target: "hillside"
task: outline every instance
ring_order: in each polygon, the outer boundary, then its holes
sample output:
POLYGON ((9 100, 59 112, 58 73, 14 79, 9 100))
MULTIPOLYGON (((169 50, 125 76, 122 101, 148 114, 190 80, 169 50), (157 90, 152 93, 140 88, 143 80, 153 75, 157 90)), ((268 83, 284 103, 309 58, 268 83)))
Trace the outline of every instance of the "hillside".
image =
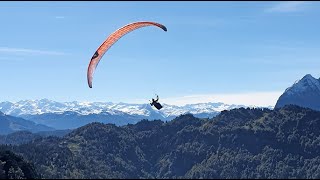
POLYGON ((33 164, 30 163, 26 161, 21 157, 10 151, 4 150, 7 148, 3 146, 0 146, 0 179, 39 179, 40 177, 36 172, 34 168, 33 164))
POLYGON ((135 124, 120 127, 110 124, 92 123, 77 129, 62 138, 56 137, 39 138, 27 144, 12 147, 13 151, 34 163, 38 172, 45 178, 172 178, 320 178, 320 152, 319 148, 320 138, 320 112, 297 106, 286 106, 277 110, 244 108, 223 111, 214 119, 199 119, 190 114, 182 115, 169 122, 165 122, 158 120, 150 121, 144 120, 135 124))
POLYGON ((29 131, 18 131, 5 135, 0 135, 0 144, 8 144, 15 145, 24 144, 34 140, 38 138, 51 136, 62 137, 71 132, 71 130, 57 130, 53 131, 42 131, 34 133, 33 133, 29 131))
POLYGON ((24 118, 16 117, 12 116, 4 114, 5 113, 0 112, 0 135, 4 135, 19 131, 28 131, 32 132, 47 131, 51 131, 55 129, 50 127, 41 124, 37 124, 31 121, 23 119, 24 118))

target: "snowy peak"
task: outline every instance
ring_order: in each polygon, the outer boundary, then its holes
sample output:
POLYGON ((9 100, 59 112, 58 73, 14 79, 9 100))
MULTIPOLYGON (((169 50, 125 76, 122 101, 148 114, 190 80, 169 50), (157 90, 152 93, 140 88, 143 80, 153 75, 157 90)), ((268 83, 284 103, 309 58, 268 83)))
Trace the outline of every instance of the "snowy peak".
POLYGON ((303 83, 303 85, 307 87, 311 87, 313 90, 320 91, 320 80, 319 80, 315 78, 309 74, 305 75, 301 80, 301 83, 303 83))
POLYGON ((318 79, 314 78, 311 74, 307 74, 300 80, 296 82, 290 87, 286 89, 284 93, 280 96, 276 104, 275 108, 280 108, 284 106, 284 105, 291 104, 298 105, 304 107, 306 107, 317 110, 320 110, 320 78, 318 79))
POLYGON ((187 113, 198 114, 216 114, 223 110, 227 110, 240 107, 246 107, 241 105, 230 105, 222 103, 208 103, 190 104, 183 106, 179 106, 164 104, 164 108, 159 111, 156 110, 148 104, 136 104, 122 103, 100 102, 79 102, 75 101, 69 102, 58 102, 46 99, 42 99, 38 100, 22 100, 14 103, 10 102, 0 102, 0 109, 3 113, 15 116, 30 115, 38 115, 48 113, 62 114, 66 112, 72 112, 76 113, 80 115, 84 115, 106 113, 113 115, 125 115, 123 114, 138 116, 142 116, 147 117, 156 115, 165 118, 172 117, 187 113))
POLYGON ((69 102, 57 102, 46 99, 39 100, 25 100, 12 103, 13 102, 0 102, 0 111, 12 116, 17 116, 36 123, 41 124, 58 129, 74 129, 89 123, 94 122, 111 123, 119 125, 133 124, 143 119, 147 119, 151 120, 158 119, 165 121, 169 121, 182 114, 192 114, 196 117, 203 118, 211 118, 216 116, 223 110, 229 110, 234 108, 247 107, 240 105, 230 105, 222 103, 208 103, 190 104, 183 106, 170 105, 163 103, 163 108, 159 111, 148 103, 144 104, 115 103, 107 102, 79 102, 75 101, 69 102))
POLYGON ((297 82, 296 82, 290 87, 285 90, 285 94, 286 93, 289 95, 294 95, 298 93, 300 94, 305 92, 310 93, 310 91, 312 91, 316 93, 320 93, 320 79, 317 79, 310 75, 311 74, 306 74, 302 79, 297 82))

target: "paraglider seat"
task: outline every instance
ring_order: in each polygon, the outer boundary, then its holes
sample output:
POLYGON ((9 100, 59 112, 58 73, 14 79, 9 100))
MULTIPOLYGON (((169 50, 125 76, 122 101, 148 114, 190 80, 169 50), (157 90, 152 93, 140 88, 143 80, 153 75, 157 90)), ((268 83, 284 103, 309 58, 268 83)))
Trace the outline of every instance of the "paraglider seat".
POLYGON ((153 105, 159 110, 163 107, 162 106, 160 103, 156 102, 155 101, 153 105))

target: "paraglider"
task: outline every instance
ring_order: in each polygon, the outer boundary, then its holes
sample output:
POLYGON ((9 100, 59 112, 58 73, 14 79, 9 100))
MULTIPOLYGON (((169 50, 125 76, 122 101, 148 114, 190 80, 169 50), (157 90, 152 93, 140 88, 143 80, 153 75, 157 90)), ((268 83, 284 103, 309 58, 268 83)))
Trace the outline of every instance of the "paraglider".
POLYGON ((151 106, 155 106, 159 111, 162 107, 162 105, 158 102, 159 98, 157 94, 156 97, 157 95, 157 99, 155 101, 152 97, 152 102, 150 104, 151 106))
POLYGON ((136 29, 148 26, 155 26, 167 31, 167 28, 163 25, 158 23, 152 22, 135 22, 130 24, 129 24, 122 27, 111 34, 100 46, 96 51, 92 57, 88 67, 87 74, 87 79, 89 87, 92 88, 92 84, 93 74, 99 62, 102 57, 110 47, 122 37, 126 34, 136 29))

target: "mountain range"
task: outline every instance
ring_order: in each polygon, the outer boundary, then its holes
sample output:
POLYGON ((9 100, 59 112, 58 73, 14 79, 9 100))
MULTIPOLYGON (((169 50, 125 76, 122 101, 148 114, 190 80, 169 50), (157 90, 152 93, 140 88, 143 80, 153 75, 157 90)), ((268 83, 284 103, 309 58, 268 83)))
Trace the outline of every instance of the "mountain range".
POLYGON ((6 114, 9 114, 14 116, 31 115, 50 113, 55 113, 60 114, 68 111, 76 113, 80 115, 97 114, 105 112, 112 114, 116 114, 125 113, 131 115, 149 116, 153 113, 159 114, 161 117, 166 118, 172 116, 178 116, 182 114, 188 113, 195 114, 209 114, 213 112, 220 112, 220 111, 234 108, 245 107, 244 105, 230 105, 219 102, 217 103, 206 103, 190 104, 182 106, 177 106, 173 105, 163 104, 164 108, 159 111, 157 111, 148 104, 137 104, 123 103, 101 102, 79 102, 75 101, 71 102, 58 102, 46 99, 42 99, 38 100, 24 100, 13 103, 8 101, 0 103, 0 110, 6 114))
MULTIPOLYGON (((163 104, 163 108, 159 111, 147 104, 118 103, 106 102, 79 102, 75 101, 69 102, 59 102, 46 99, 42 99, 38 100, 23 100, 16 102, 0 102, 0 111, 8 115, 23 118, 37 124, 47 126, 58 130, 61 129, 74 129, 92 122, 112 123, 118 125, 134 124, 143 119, 153 120, 158 119, 164 121, 169 121, 180 115, 189 113, 199 118, 210 118, 214 117, 224 110, 228 110, 247 106, 242 105, 226 104, 220 102, 214 103, 215 102, 206 103, 190 104, 182 106, 163 104)), ((313 78, 309 73, 300 80, 295 82, 291 87, 287 88, 279 98, 274 108, 279 108, 291 104, 310 108, 316 110, 320 110, 320 79, 313 78)), ((266 107, 271 109, 274 107, 270 106, 266 107)))
POLYGON ((151 120, 155 119, 159 119, 164 121, 168 121, 182 114, 190 113, 199 118, 211 118, 217 115, 223 110, 234 109, 232 108, 246 107, 243 105, 230 105, 219 102, 217 103, 208 103, 190 104, 183 106, 179 106, 163 104, 164 108, 159 111, 147 104, 112 103, 110 102, 79 102, 75 101, 71 102, 58 102, 46 99, 39 100, 26 100, 15 102, 0 102, 0 110, 6 114, 19 117, 57 129, 71 129, 79 127, 92 122, 113 123, 117 125, 125 125, 129 123, 133 124, 143 119, 147 119, 151 120))

